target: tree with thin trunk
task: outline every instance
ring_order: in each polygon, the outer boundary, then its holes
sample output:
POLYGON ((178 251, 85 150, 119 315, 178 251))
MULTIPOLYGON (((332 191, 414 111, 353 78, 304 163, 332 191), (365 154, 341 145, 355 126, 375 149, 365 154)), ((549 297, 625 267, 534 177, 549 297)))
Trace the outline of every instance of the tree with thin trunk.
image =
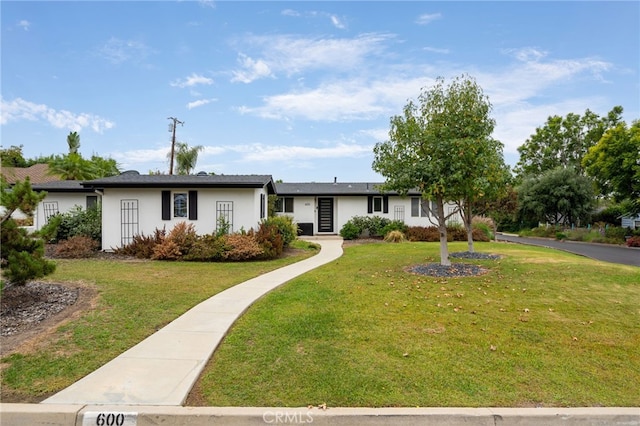
POLYGON ((460 213, 459 208, 446 213, 445 204, 459 202, 471 197, 471 192, 481 187, 480 183, 488 178, 483 174, 489 166, 482 164, 497 155, 495 142, 490 136, 496 123, 489 116, 491 105, 475 80, 467 75, 455 78, 449 86, 445 86, 444 78, 438 78, 434 87, 428 90, 423 89, 418 99, 418 106, 412 100, 405 106, 403 115, 392 117, 388 141, 375 145, 373 169, 383 175, 386 179, 383 189, 396 191, 405 196, 409 190, 417 188, 421 191, 423 199, 434 201, 427 204, 432 216, 436 218, 440 236, 440 263, 446 266, 450 265, 447 241, 447 222, 450 217, 460 213), (485 151, 495 153, 485 155, 485 151))
POLYGON ((69 150, 69 154, 77 154, 79 150, 80 146, 80 135, 76 132, 70 132, 68 136, 67 137, 67 142, 69 150))

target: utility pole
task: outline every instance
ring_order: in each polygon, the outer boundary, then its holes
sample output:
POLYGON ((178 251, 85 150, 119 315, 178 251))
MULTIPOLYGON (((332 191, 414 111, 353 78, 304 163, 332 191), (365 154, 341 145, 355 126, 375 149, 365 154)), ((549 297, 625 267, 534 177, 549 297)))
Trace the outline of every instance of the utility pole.
POLYGON ((170 163, 169 175, 173 175, 174 161, 175 152, 176 130, 176 125, 179 124, 183 126, 184 122, 180 121, 176 118, 172 117, 167 118, 172 121, 172 122, 169 127, 170 131, 172 131, 172 133, 170 163))

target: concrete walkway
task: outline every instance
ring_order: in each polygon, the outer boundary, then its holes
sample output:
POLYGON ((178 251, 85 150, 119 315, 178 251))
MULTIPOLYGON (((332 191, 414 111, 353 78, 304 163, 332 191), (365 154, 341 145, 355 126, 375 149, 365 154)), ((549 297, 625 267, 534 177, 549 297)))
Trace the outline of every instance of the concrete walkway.
POLYGON ((67 388, 45 400, 41 404, 68 404, 178 406, 182 405, 196 380, 231 326, 249 306, 265 294, 286 282, 306 272, 339 258, 342 254, 342 239, 338 237, 310 239, 323 247, 318 254, 310 258, 265 274, 230 288, 199 304, 157 332, 95 371, 67 388))

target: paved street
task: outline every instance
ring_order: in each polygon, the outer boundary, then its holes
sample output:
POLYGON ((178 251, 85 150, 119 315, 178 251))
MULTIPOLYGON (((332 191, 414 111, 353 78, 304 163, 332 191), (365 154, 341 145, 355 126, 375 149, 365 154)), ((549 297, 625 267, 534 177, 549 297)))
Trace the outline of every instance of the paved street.
POLYGON ((640 266, 640 248, 632 248, 614 245, 565 241, 559 241, 554 239, 540 238, 523 237, 507 234, 498 233, 497 236, 498 241, 503 241, 547 247, 561 250, 581 255, 598 260, 609 262, 635 266, 640 266))

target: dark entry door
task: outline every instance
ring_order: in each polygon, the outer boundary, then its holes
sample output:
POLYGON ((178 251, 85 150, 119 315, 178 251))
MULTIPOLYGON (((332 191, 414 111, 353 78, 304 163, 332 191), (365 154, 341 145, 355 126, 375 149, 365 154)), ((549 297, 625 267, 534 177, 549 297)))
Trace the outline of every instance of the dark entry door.
POLYGON ((334 221, 333 198, 318 198, 318 232, 334 232, 334 227, 333 223, 334 221))

